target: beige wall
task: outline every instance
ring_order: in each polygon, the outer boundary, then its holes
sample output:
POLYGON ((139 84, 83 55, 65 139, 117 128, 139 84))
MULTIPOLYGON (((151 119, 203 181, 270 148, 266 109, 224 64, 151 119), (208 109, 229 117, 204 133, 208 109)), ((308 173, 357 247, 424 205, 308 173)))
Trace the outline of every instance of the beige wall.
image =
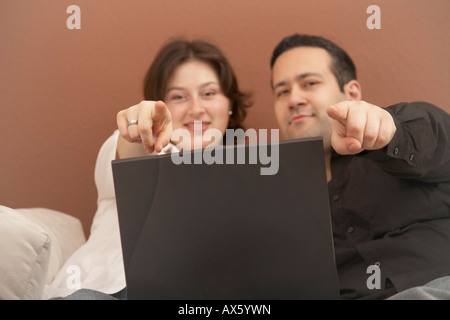
POLYGON ((12 207, 49 207, 81 218, 87 233, 96 209, 96 193, 93 174, 97 153, 102 143, 115 130, 115 115, 121 109, 137 103, 142 99, 142 78, 156 51, 167 38, 176 35, 205 38, 212 41, 222 48, 234 67, 242 88, 253 92, 255 105, 249 113, 246 126, 258 128, 275 128, 269 79, 269 61, 272 49, 282 37, 296 32, 322 35, 335 41, 347 50, 356 62, 365 100, 383 106, 402 101, 426 100, 450 111, 450 43, 448 39, 450 0, 368 0, 101 0, 20 0, 0 0, 0 203, 12 207), (368 30, 366 8, 373 3, 381 7, 381 30, 368 30), (81 30, 68 30, 66 9, 71 3, 81 7, 81 30))

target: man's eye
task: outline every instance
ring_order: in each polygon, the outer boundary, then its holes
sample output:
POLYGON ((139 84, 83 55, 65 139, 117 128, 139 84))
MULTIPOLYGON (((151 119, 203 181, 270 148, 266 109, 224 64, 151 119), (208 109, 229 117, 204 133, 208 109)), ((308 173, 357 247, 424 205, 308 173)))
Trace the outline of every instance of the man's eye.
POLYGON ((310 81, 305 83, 305 87, 310 87, 315 85, 319 82, 314 81, 310 81))
POLYGON ((288 93, 288 90, 280 90, 279 92, 278 90, 277 97, 280 97, 288 93))

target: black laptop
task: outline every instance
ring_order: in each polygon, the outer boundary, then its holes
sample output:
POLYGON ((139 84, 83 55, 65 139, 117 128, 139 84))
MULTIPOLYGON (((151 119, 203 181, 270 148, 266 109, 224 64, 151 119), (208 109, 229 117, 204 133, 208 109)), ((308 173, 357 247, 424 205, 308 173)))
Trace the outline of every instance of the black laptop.
POLYGON ((172 155, 152 156, 119 160, 114 160, 112 164, 126 278, 128 299, 204 300, 249 300, 338 299, 339 295, 337 271, 336 271, 322 139, 314 138, 281 142, 275 145, 266 145, 268 152, 278 152, 278 166, 275 174, 261 174, 265 164, 248 161, 262 146, 217 147, 224 158, 224 163, 195 163, 194 159, 201 159, 205 150, 182 154, 191 156, 192 162, 177 164, 172 155), (236 161, 238 154, 247 156, 244 162, 226 163, 225 156, 231 147, 236 161))

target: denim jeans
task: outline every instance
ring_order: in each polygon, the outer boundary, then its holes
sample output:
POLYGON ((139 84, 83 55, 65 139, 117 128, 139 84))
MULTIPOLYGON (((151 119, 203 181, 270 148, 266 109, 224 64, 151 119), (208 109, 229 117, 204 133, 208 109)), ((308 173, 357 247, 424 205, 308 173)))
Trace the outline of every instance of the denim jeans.
POLYGON ((114 294, 108 294, 94 290, 90 289, 81 289, 65 297, 57 298, 57 300, 126 300, 127 298, 126 288, 125 288, 114 294))
POLYGON ((405 290, 394 295, 388 298, 388 300, 450 300, 450 276, 446 276, 441 278, 436 279, 422 286, 415 287, 405 290))

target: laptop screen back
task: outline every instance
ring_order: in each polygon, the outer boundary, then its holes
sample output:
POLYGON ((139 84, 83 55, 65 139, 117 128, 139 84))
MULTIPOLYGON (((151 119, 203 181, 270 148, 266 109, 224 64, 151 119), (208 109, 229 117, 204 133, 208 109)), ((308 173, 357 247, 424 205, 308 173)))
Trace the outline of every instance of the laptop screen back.
MULTIPOLYGON (((112 162, 128 294, 130 299, 338 299, 338 284, 335 264, 322 139, 305 139, 279 143, 278 171, 274 175, 261 175, 261 164, 175 164, 171 155, 118 160, 112 162)), ((256 150, 257 146, 243 146, 247 155, 256 150)))

